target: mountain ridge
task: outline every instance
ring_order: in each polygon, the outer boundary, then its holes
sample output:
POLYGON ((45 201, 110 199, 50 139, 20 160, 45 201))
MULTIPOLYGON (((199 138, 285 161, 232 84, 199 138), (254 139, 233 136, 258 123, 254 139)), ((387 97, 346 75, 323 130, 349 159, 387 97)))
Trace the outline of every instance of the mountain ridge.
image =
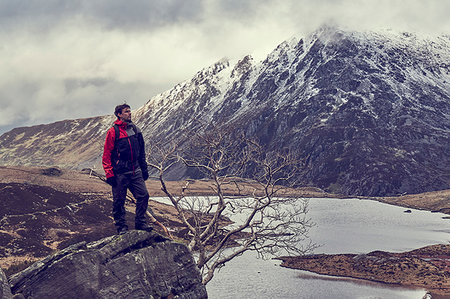
MULTIPOLYGON (((308 166, 299 179, 302 185, 316 186, 332 192, 357 195, 382 196, 445 189, 450 187, 449 160, 450 111, 449 65, 450 57, 450 36, 442 36, 430 41, 408 33, 400 34, 346 31, 326 26, 305 39, 293 39, 283 42, 260 63, 247 55, 235 63, 225 58, 197 72, 194 77, 178 84, 173 88, 154 97, 135 111, 133 118, 141 128, 147 141, 174 141, 182 145, 188 138, 189 133, 211 125, 242 130, 247 136, 259 139, 268 152, 289 148, 305 159, 308 166)), ((32 160, 39 152, 41 158, 36 161, 65 166, 62 162, 74 164, 82 152, 65 150, 74 143, 68 138, 61 152, 48 158, 36 149, 24 150, 35 142, 16 137, 30 130, 14 131, 3 134, 0 143, 0 163, 20 163, 37 166, 32 160), (15 148, 2 140, 18 144, 15 148)), ((94 126, 85 132, 79 144, 91 139, 96 139, 97 147, 87 146, 83 152, 85 158, 79 159, 79 165, 98 164, 104 133, 114 118, 104 115, 84 124, 94 126)), ((178 171, 172 178, 182 179, 186 173, 178 171)), ((55 136, 72 132, 68 129, 55 136)), ((72 123, 75 128, 81 127, 72 123)))

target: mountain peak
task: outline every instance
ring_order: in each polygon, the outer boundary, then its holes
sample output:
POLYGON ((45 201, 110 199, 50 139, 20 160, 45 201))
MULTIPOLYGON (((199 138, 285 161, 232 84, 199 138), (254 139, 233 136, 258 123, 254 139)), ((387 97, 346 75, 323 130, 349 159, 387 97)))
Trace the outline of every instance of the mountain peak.
POLYGON ((237 62, 232 71, 231 76, 232 78, 237 77, 239 77, 245 73, 249 72, 252 68, 254 63, 254 61, 251 55, 248 55, 246 56, 237 62))
MULTIPOLYGON (((450 94, 449 81, 450 41, 448 36, 427 39, 408 33, 350 31, 326 24, 307 38, 284 41, 261 62, 255 62, 251 56, 246 56, 236 62, 222 59, 198 72, 194 77, 151 99, 135 113, 135 121, 141 127, 146 140, 166 142, 170 140, 182 144, 191 131, 198 131, 198 122, 242 131, 248 136, 259 140, 269 154, 288 148, 305 161, 304 169, 297 179, 299 184, 319 187, 328 191, 347 194, 379 196, 421 192, 449 188, 448 172, 450 159, 446 146, 449 142, 450 94)), ((50 127, 17 131, 0 141, 0 161, 8 162, 64 164, 70 149, 79 148, 72 145, 71 131, 55 125, 50 127), (52 155, 46 156, 45 149, 51 149, 52 155), (59 140, 50 145, 47 140, 59 140), (33 137, 41 133, 39 140, 33 137)), ((187 174, 184 169, 178 168, 168 175, 174 179, 184 178, 187 174)), ((92 132, 85 132, 87 136, 102 136, 101 127, 92 132)), ((92 147, 91 153, 100 151, 92 147)), ((89 143, 80 139, 83 146, 89 143)))
POLYGON ((201 70, 202 71, 197 72, 196 77, 199 77, 212 76, 216 75, 223 70, 229 67, 230 65, 230 60, 225 57, 211 65, 201 70))

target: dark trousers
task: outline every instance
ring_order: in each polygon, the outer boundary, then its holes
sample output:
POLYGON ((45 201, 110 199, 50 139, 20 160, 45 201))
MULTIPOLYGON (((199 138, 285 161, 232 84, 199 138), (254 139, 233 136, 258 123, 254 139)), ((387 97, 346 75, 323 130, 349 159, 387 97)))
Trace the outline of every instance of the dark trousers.
POLYGON ((140 168, 133 173, 118 174, 116 176, 117 186, 112 187, 113 199, 113 215, 116 227, 119 228, 126 226, 125 211, 125 203, 127 192, 127 190, 130 190, 136 200, 136 209, 135 226, 140 226, 146 223, 145 214, 147 210, 149 196, 140 168))

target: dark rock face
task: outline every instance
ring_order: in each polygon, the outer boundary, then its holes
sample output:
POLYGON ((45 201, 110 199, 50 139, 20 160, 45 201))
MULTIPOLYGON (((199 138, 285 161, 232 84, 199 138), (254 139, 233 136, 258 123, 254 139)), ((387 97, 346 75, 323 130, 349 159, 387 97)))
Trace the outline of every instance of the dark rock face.
POLYGON ((352 195, 385 196, 406 193, 416 193, 450 188, 450 153, 448 149, 450 142, 450 90, 448 82, 449 69, 448 64, 450 40, 446 37, 432 41, 421 40, 412 35, 404 35, 346 32, 330 28, 323 28, 307 40, 294 41, 282 43, 261 64, 255 64, 247 57, 237 63, 228 79, 225 69, 209 78, 197 77, 179 87, 180 93, 185 95, 186 102, 162 108, 173 115, 157 119, 153 117, 161 104, 171 102, 169 93, 164 101, 150 100, 140 121, 148 127, 148 139, 183 141, 180 134, 189 130, 196 131, 194 119, 245 131, 247 136, 259 139, 269 153, 287 147, 305 160, 306 165, 298 178, 299 184, 319 187, 327 191, 352 195), (194 86, 199 90, 203 82, 216 83, 217 89, 229 80, 228 86, 219 96, 209 93, 211 111, 192 117, 187 112, 187 98, 191 103, 196 94, 186 92, 194 86), (180 115, 185 123, 174 131, 166 131, 180 115))
POLYGON ((2 270, 1 268, 0 271, 0 298, 4 299, 8 299, 12 298, 12 295, 10 287, 7 279, 6 276, 2 270))
POLYGON ((201 276, 187 247, 181 244, 170 241, 156 234, 142 231, 130 231, 124 235, 108 237, 88 244, 82 242, 71 246, 38 262, 21 272, 9 278, 13 295, 21 294, 26 298, 165 298, 172 296, 179 298, 207 298, 206 288, 201 283, 201 276))
MULTIPOLYGON (((450 188, 450 122, 450 86, 449 81, 450 39, 446 35, 427 41, 410 34, 350 32, 324 27, 307 38, 281 43, 263 62, 256 63, 248 55, 233 65, 224 59, 197 73, 194 77, 151 99, 134 113, 134 120, 141 128, 147 141, 175 142, 181 145, 204 124, 244 131, 247 136, 259 139, 269 153, 287 148, 306 160, 306 166, 298 178, 299 185, 319 187, 327 191, 353 195, 383 196, 439 190, 450 188)), ((0 162, 49 165, 65 165, 69 156, 79 161, 78 167, 98 161, 101 154, 101 145, 89 146, 87 140, 98 139, 102 144, 105 131, 113 119, 101 118, 64 122, 9 131, 0 137, 0 162), (58 140, 51 145, 33 137, 37 134, 47 136, 46 140, 58 140), (83 123, 85 132, 73 130, 83 123), (83 143, 82 154, 73 150, 83 143)), ((186 177, 189 173, 177 167, 169 176, 174 179, 186 177)))

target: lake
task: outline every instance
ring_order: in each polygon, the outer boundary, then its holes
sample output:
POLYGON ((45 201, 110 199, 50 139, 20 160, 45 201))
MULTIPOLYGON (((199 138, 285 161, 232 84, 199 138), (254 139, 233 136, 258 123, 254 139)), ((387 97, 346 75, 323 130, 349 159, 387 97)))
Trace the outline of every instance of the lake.
MULTIPOLYGON (((450 220, 442 218, 449 215, 411 209, 412 213, 404 213, 406 208, 399 207, 368 200, 350 199, 310 199, 309 204, 310 210, 309 215, 317 225, 310 232, 310 236, 314 242, 323 245, 313 253, 366 253, 376 250, 399 252, 413 250, 424 246, 441 243, 448 243, 450 239, 450 220)), ((423 289, 415 289, 392 286, 386 284, 376 283, 360 280, 319 275, 310 272, 279 267, 280 261, 257 259, 256 255, 250 252, 231 261, 215 275, 213 279, 207 286, 209 298, 363 298, 380 298, 387 299, 416 298, 421 299, 427 292, 423 289)))

